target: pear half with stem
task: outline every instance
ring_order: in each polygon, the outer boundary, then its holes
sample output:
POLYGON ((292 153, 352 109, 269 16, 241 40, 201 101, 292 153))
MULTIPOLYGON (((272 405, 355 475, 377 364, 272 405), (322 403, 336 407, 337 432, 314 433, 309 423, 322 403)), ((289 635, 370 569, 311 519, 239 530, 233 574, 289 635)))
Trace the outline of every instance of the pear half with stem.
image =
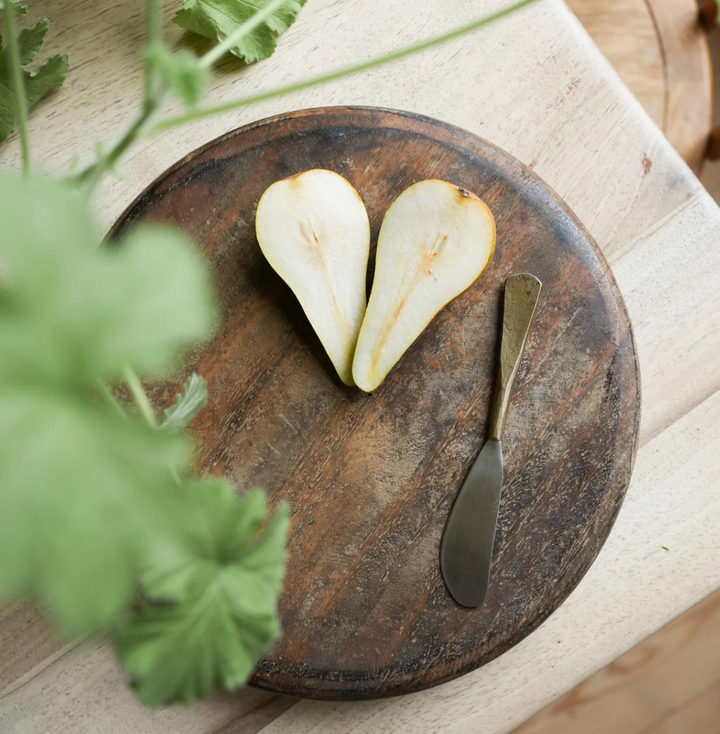
POLYGON ((262 252, 273 268, 293 291, 344 383, 352 386, 352 362, 359 332, 366 309, 366 278, 370 239, 370 227, 366 209, 358 193, 345 178, 329 170, 313 169, 274 183, 263 194, 258 204, 256 216, 256 233, 262 252))
POLYGON ((490 210, 478 197, 462 188, 440 180, 426 180, 414 184, 397 197, 386 212, 378 238, 376 265, 371 294, 355 353, 353 365, 353 378, 358 387, 368 392, 377 388, 391 369, 441 309, 471 285, 487 266, 495 248, 495 223, 490 210))

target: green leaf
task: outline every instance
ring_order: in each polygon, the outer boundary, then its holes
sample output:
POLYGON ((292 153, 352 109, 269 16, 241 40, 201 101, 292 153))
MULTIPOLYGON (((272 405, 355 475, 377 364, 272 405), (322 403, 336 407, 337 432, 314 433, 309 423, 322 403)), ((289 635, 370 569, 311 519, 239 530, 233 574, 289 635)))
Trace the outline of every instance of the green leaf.
MULTIPOLYGON (((15 124, 15 104, 14 97, 9 87, 5 86, 0 82, 0 143, 14 130, 15 124)), ((2 40, 0 37, 0 47, 2 40)))
POLYGON ((60 54, 49 57, 44 64, 29 72, 25 72, 25 88, 28 105, 31 106, 35 104, 49 92, 61 86, 65 80, 69 67, 67 54, 60 54))
POLYGON ((61 185, 34 182, 27 184, 0 178, 0 259, 9 267, 5 309, 0 308, 0 379, 32 379, 73 385, 121 378, 127 365, 145 376, 161 376, 173 367, 181 349, 208 335, 214 321, 214 303, 209 275, 195 246, 178 232, 157 226, 138 228, 119 246, 96 248, 97 237, 80 195, 61 185))
POLYGON ((73 635, 112 622, 129 600, 147 554, 162 540, 167 519, 177 507, 177 474, 186 468, 188 450, 181 437, 149 429, 101 399, 97 383, 118 377, 127 365, 155 374, 172 368, 180 350, 208 331, 214 317, 208 275, 195 248, 177 232, 158 228, 137 229, 120 247, 100 247, 83 199, 62 184, 20 180, 0 176, 0 445, 0 597, 30 596, 49 608, 63 630, 73 635))
POLYGON ((49 23, 46 18, 39 21, 33 28, 21 30, 18 36, 18 41, 20 53, 20 60, 22 65, 26 65, 32 62, 42 48, 45 36, 49 28, 49 23))
MULTIPOLYGON (((33 105, 49 92, 61 86, 65 80, 69 67, 67 54, 59 54, 51 57, 41 65, 33 69, 23 69, 22 74, 28 108, 33 105)), ((4 47, 0 37, 0 142, 6 139, 15 128, 17 107, 4 47)), ((22 30, 18 35, 18 43, 20 51, 21 64, 26 65, 32 62, 41 49, 48 29, 48 19, 42 19, 33 28, 22 30)), ((16 5, 17 10, 24 6, 16 5)))
POLYGON ((156 45, 147 52, 149 61, 157 71, 164 84, 188 106, 195 106, 201 99, 205 91, 209 77, 209 70, 199 64, 199 59, 190 51, 185 49, 172 54, 167 48, 161 45, 156 45))
POLYGON ((0 393, 0 595, 6 600, 22 594, 48 607, 62 633, 72 636, 99 628, 115 619, 132 597, 142 561, 163 523, 176 488, 169 467, 183 468, 187 454, 181 439, 151 431, 135 420, 124 419, 110 409, 78 396, 42 385, 1 384, 0 393))
POLYGON ((206 405, 208 396, 206 380, 194 372, 183 386, 183 391, 177 394, 173 405, 164 410, 163 419, 159 428, 168 431, 180 431, 188 425, 199 411, 206 405))
MULTIPOLYGON (((269 0, 183 0, 182 8, 173 19, 176 24, 184 28, 216 41, 221 41, 228 36, 267 4, 269 0)), ((290 27, 306 0, 287 0, 289 1, 230 50, 235 55, 249 63, 268 57, 273 53, 276 47, 276 38, 290 27)))
MULTIPOLYGON (((14 7, 17 14, 26 14, 28 8, 19 0, 10 0, 14 7)), ((5 6, 5 0, 0 0, 0 10, 4 10, 5 6)))
POLYGON ((278 636, 277 602, 284 573, 285 543, 289 522, 287 508, 282 504, 262 530, 267 508, 264 494, 256 489, 238 501, 233 487, 224 481, 207 480, 184 486, 186 500, 194 506, 194 512, 184 514, 185 522, 163 553, 152 558, 144 581, 149 597, 165 601, 148 605, 127 622, 117 635, 116 646, 119 659, 133 677, 138 695, 147 704, 153 706, 179 701, 189 704, 221 687, 233 689, 246 682, 258 657, 269 648, 278 636))

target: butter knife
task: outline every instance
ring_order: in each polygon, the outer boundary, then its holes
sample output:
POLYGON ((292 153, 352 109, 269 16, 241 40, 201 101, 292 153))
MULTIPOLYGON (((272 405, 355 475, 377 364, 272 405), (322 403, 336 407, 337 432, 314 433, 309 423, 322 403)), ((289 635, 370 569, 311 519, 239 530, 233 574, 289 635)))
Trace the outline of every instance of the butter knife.
POLYGON ((462 485, 450 512, 441 541, 440 558, 441 572, 449 593, 459 605, 471 608, 481 605, 487 593, 495 534, 503 480, 502 436, 504 432, 511 392, 542 286, 541 282, 531 274, 516 274, 506 280, 505 287, 501 352, 488 438, 462 485))

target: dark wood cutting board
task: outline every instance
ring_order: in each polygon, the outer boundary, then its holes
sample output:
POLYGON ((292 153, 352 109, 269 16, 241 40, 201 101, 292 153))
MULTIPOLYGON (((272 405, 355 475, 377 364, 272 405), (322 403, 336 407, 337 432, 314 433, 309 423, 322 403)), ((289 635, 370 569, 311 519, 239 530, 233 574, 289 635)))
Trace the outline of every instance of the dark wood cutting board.
MULTIPOLYGON (((639 424, 639 377, 631 327, 615 282, 599 249, 565 204, 533 173, 497 147, 455 127, 415 115, 368 108, 330 108, 292 113, 244 127, 186 157, 142 194, 115 226, 118 235, 139 221, 169 221, 199 242, 213 269, 222 307, 221 328, 213 344, 190 356, 191 366, 209 381, 210 403, 193 424, 200 442, 199 470, 231 478, 239 489, 265 486, 273 503, 287 498, 292 512, 287 579, 280 606, 284 635, 258 665, 252 682, 264 688, 300 696, 334 699, 372 698, 411 692, 446 681, 483 665, 519 642, 558 608, 588 570, 609 533, 624 496, 634 460, 639 424), (441 177, 483 197, 497 222, 497 246, 493 260, 478 281, 437 316, 373 395, 342 385, 293 295, 264 260, 254 234, 255 209, 260 195, 274 181, 313 167, 329 168, 350 179, 368 207, 374 242, 386 207, 412 182, 441 177), (535 274, 545 285, 512 399, 504 443, 506 472, 490 587, 485 604, 474 611, 457 606, 444 588, 438 558, 441 534, 455 495, 483 442, 487 426, 500 331, 500 309, 504 278, 520 270, 535 274)), ((153 388, 156 405, 169 404, 179 380, 153 388)))

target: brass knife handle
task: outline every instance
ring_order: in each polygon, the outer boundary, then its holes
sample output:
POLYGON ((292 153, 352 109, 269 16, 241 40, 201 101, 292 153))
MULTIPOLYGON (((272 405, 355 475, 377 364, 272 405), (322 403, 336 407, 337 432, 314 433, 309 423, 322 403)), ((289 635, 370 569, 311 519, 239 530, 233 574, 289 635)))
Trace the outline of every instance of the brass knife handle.
POLYGON ((503 324, 500 360, 490 425, 489 439, 502 440, 507 416, 511 392, 542 286, 541 282, 533 275, 523 273, 514 275, 507 279, 505 285, 503 324))

